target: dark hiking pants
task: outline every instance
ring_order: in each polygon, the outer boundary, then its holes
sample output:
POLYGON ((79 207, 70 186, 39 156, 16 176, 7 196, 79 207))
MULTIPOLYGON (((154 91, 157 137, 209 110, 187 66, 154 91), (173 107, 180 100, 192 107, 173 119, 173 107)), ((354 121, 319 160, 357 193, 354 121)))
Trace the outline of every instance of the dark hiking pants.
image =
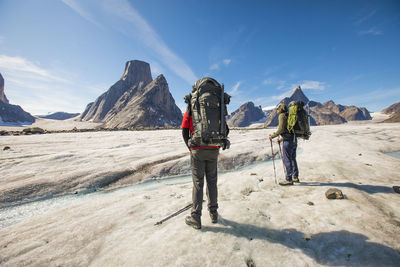
POLYGON ((207 187, 206 191, 208 198, 208 208, 211 213, 216 212, 218 208, 218 204, 217 199, 218 195, 217 186, 217 164, 219 149, 197 149, 191 151, 191 165, 193 185, 192 198, 193 202, 193 206, 191 211, 192 217, 200 217, 202 212, 203 191, 204 183, 204 174, 206 178, 207 187))
POLYGON ((294 177, 298 178, 299 172, 298 173, 298 168, 296 158, 297 140, 295 139, 289 138, 291 139, 285 140, 283 142, 283 152, 282 150, 283 155, 282 156, 286 171, 286 179, 287 181, 291 181, 293 176, 294 177))

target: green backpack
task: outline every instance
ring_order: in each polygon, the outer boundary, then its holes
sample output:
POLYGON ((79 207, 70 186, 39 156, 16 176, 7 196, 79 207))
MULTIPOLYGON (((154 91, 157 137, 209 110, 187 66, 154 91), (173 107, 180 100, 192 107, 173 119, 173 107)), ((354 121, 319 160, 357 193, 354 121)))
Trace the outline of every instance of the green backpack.
POLYGON ((304 103, 301 101, 293 101, 289 103, 289 111, 287 127, 289 133, 293 133, 296 137, 299 137, 308 140, 311 134, 310 129, 309 121, 308 119, 308 115, 304 109, 304 103))
POLYGON ((224 92, 224 86, 219 84, 217 81, 211 78, 206 77, 197 81, 193 86, 192 94, 189 100, 192 117, 194 131, 192 135, 190 147, 201 146, 222 146, 227 139, 227 133, 225 117, 227 113, 226 105, 230 103, 230 96, 224 92))

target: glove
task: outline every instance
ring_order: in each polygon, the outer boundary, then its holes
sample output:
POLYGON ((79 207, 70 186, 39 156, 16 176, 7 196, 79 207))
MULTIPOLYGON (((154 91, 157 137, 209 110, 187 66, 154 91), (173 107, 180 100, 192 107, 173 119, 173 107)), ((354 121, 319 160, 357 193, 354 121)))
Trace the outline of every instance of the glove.
POLYGON ((269 140, 272 140, 272 136, 270 134, 269 136, 269 140))
POLYGON ((230 147, 230 141, 228 139, 224 139, 223 142, 223 147, 222 145, 223 150, 231 148, 230 147))
POLYGON ((278 144, 279 143, 283 142, 283 139, 282 138, 278 138, 277 142, 278 140, 278 144))

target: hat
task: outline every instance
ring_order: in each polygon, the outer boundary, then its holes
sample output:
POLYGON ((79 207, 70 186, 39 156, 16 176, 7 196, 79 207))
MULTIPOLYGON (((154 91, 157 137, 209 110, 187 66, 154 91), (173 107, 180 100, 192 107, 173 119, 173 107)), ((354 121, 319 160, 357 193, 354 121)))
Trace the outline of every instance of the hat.
POLYGON ((287 112, 287 108, 285 104, 279 104, 277 108, 278 112, 283 112, 281 113, 287 112))

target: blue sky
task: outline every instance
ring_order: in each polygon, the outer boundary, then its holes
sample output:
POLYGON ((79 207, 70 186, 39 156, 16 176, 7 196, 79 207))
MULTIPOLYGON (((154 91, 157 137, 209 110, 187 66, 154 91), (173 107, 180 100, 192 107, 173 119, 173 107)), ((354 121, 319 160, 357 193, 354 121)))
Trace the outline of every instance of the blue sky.
POLYGON ((213 1, 197 0, 133 0, 0 0, 0 72, 6 81, 5 92, 11 103, 21 105, 25 110, 34 114, 44 114, 57 111, 82 112, 87 104, 95 100, 121 77, 126 61, 136 59, 150 62, 153 78, 163 73, 177 104, 182 110, 186 108, 182 97, 191 90, 191 86, 199 77, 210 76, 221 82, 232 96, 229 112, 233 111, 248 100, 264 107, 274 106, 300 84, 306 95, 313 100, 323 102, 332 100, 339 104, 363 106, 372 111, 378 111, 400 100, 400 0, 363 1, 344 0, 340 1, 263 1, 217 0, 213 1))

